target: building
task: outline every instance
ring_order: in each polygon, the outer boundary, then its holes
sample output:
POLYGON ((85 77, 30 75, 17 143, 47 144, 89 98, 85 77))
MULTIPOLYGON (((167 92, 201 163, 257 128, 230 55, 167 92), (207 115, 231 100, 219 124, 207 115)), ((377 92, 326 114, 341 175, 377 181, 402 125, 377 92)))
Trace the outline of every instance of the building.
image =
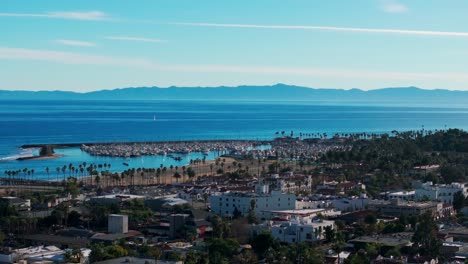
POLYGON ((440 165, 434 164, 434 165, 416 166, 407 172, 408 175, 414 175, 425 176, 430 173, 436 173, 440 169, 440 165))
POLYGON ((297 243, 304 242, 313 243, 325 239, 325 228, 330 228, 334 229, 334 221, 330 221, 324 220, 317 219, 308 222, 297 220, 293 220, 286 222, 275 224, 270 227, 271 235, 280 241, 284 243, 297 243))
POLYGON ((321 194, 330 195, 344 194, 352 190, 365 190, 366 186, 360 182, 354 181, 346 181, 342 182, 332 181, 326 182, 328 181, 324 181, 316 186, 316 192, 321 194))
POLYGON ((386 203, 381 203, 373 204, 372 207, 375 210, 384 215, 394 216, 398 217, 402 215, 407 216, 417 216, 422 215, 427 212, 430 212, 435 217, 440 208, 442 210, 442 205, 435 202, 413 202, 403 201, 396 199, 386 203))
POLYGON ((339 198, 331 200, 330 201, 333 207, 340 211, 345 212, 352 212, 362 210, 366 208, 366 207, 373 201, 369 199, 364 195, 359 196, 361 197, 347 197, 339 198))
POLYGON ((237 212, 242 215, 247 215, 252 205, 255 206, 254 210, 257 217, 261 219, 266 219, 267 214, 263 211, 272 210, 282 210, 295 209, 296 196, 293 194, 286 194, 279 191, 275 191, 269 192, 269 186, 258 184, 255 189, 255 192, 226 192, 219 195, 214 195, 209 197, 211 210, 218 215, 231 217, 237 212))
POLYGON ((305 209, 283 210, 268 210, 263 212, 271 219, 278 219, 289 220, 298 218, 303 219, 312 219, 316 218, 321 215, 322 216, 328 216, 333 217, 338 216, 342 213, 340 211, 336 211, 332 208, 328 208, 326 209, 305 209))
POLYGON ((108 232, 111 233, 124 234, 128 233, 128 216, 126 215, 110 214, 108 217, 108 232))
POLYGON ((146 199, 144 202, 145 206, 149 207, 152 211, 158 212, 167 211, 172 211, 173 207, 178 206, 180 206, 188 204, 188 201, 180 198, 172 197, 157 197, 159 198, 146 199))
POLYGON ((311 175, 294 175, 293 172, 288 172, 280 176, 279 174, 272 174, 262 180, 263 183, 268 185, 273 189, 279 190, 284 193, 293 193, 301 191, 312 191, 312 179, 311 175))
MULTIPOLYGON (((64 263, 65 261, 64 255, 69 250, 63 250, 55 246, 38 246, 36 247, 30 247, 12 250, 7 252, 0 252, 0 263, 21 263, 23 260, 23 263, 64 263)), ((92 250, 85 248, 80 249, 81 252, 80 263, 88 263, 88 259, 92 250)))
POLYGON ((416 196, 416 193, 413 189, 412 191, 404 191, 390 192, 387 194, 387 198, 392 199, 397 199, 409 201, 411 200, 415 200, 416 196))
POLYGON ((453 203, 453 198, 456 193, 460 191, 466 198, 468 195, 468 188, 465 183, 456 183, 456 182, 449 184, 434 184, 431 182, 422 183, 418 181, 413 182, 413 186, 415 189, 415 200, 425 200, 438 201, 451 204, 453 203))
POLYGON ((8 197, 4 197, 0 198, 0 202, 5 202, 14 207, 18 211, 30 211, 31 209, 31 201, 22 199, 23 198, 16 197, 6 196, 8 197))
POLYGON ((353 239, 347 242, 350 244, 352 244, 355 249, 362 249, 366 248, 366 245, 371 244, 378 244, 384 247, 390 248, 395 247, 401 247, 399 248, 407 247, 412 245, 411 240, 414 233, 408 232, 403 232, 399 233, 389 234, 382 235, 364 236, 353 239))
POLYGON ((91 203, 102 204, 119 204, 125 201, 129 201, 137 199, 141 200, 145 200, 145 196, 138 195, 124 194, 109 194, 111 195, 106 195, 91 197, 90 200, 91 203))

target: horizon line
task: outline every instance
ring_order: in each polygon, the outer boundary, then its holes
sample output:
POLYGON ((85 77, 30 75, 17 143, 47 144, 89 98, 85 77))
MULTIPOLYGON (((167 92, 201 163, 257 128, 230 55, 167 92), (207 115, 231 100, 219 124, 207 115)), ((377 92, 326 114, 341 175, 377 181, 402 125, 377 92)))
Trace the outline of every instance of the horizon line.
POLYGON ((95 92, 110 91, 115 91, 127 89, 172 89, 176 88, 181 89, 211 89, 228 88, 233 89, 245 87, 263 87, 265 88, 279 86, 286 86, 289 88, 310 89, 315 90, 330 90, 347 91, 351 91, 355 90, 363 92, 369 92, 381 90, 396 89, 415 89, 425 91, 436 91, 459 92, 468 92, 468 90, 437 88, 432 89, 415 86, 409 85, 411 86, 385 87, 380 87, 368 89, 364 89, 355 87, 349 88, 311 87, 307 86, 302 86, 293 84, 275 83, 277 84, 253 85, 245 84, 233 86, 222 85, 214 86, 178 86, 174 85, 168 86, 138 86, 120 87, 104 89, 92 90, 80 92, 81 91, 65 90, 30 90, 20 89, 16 90, 0 89, 0 92, 61 92, 79 94, 86 94, 95 92))

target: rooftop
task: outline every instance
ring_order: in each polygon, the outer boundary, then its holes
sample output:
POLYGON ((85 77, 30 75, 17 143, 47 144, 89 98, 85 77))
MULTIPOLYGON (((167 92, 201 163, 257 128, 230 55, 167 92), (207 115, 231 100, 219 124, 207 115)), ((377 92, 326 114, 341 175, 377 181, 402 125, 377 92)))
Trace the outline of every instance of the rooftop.
POLYGON ((313 214, 317 214, 321 212, 325 211, 325 209, 300 209, 296 210, 265 210, 261 212, 275 213, 273 214, 284 215, 291 215, 304 216, 308 216, 313 214))
POLYGON ((400 233, 396 233, 388 235, 374 236, 364 236, 348 241, 352 243, 354 242, 361 243, 377 243, 382 244, 385 246, 405 246, 411 243, 411 239, 414 233, 410 232, 402 232, 400 233))

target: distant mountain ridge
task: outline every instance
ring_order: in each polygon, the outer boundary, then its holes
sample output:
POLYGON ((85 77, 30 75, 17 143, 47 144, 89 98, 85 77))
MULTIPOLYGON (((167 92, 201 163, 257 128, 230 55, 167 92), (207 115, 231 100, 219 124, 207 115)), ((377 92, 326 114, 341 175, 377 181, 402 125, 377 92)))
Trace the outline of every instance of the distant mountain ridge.
POLYGON ((135 87, 110 90, 104 90, 81 93, 62 91, 16 91, 0 90, 0 100, 237 100, 270 101, 318 101, 340 103, 353 103, 357 102, 368 103, 383 103, 424 104, 439 103, 450 104, 454 103, 461 104, 468 103, 468 91, 453 91, 440 89, 434 90, 427 90, 415 87, 385 88, 366 91, 354 88, 349 90, 338 89, 311 88, 282 84, 267 86, 246 86, 228 87, 224 86, 216 87, 170 87, 166 88, 152 87, 135 87))

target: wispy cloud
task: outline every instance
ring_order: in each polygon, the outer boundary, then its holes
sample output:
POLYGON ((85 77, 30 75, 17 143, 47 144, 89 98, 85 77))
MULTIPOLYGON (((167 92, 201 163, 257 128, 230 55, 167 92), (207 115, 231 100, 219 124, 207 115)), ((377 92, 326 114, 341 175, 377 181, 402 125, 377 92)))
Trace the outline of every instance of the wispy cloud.
POLYGON ((248 74, 256 74, 278 76, 297 76, 339 78, 373 80, 395 80, 408 82, 411 81, 433 80, 459 82, 464 84, 468 83, 468 74, 462 73, 448 73, 434 72, 418 73, 368 70, 328 69, 304 67, 281 67, 255 66, 221 65, 192 65, 188 64, 178 65, 167 65, 159 64, 154 61, 142 58, 96 55, 48 50, 41 50, 5 47, 0 47, 0 60, 16 60, 43 61, 69 64, 113 66, 137 68, 162 71, 185 72, 223 73, 248 74))
POLYGON ((96 44, 91 42, 83 41, 72 40, 64 39, 58 39, 54 41, 56 42, 65 45, 73 46, 90 47, 96 46, 96 44))
POLYGON ((271 25, 249 24, 234 24, 212 23, 192 23, 178 22, 176 23, 170 23, 168 24, 183 26, 210 27, 238 28, 263 29, 293 30, 317 30, 326 31, 345 32, 368 33, 393 34, 409 35, 430 36, 464 37, 468 37, 468 32, 442 31, 420 30, 391 29, 377 28, 367 28, 345 27, 323 26, 294 25, 271 25))
POLYGON ((52 50, 46 50, 26 49, 20 48, 0 47, 0 59, 15 60, 40 61, 52 62, 68 64, 95 65, 102 65, 113 66, 111 65, 123 66, 149 68, 155 66, 152 62, 145 59, 122 57, 118 57, 88 54, 69 52, 56 51, 52 50))
POLYGON ((408 7, 405 5, 395 0, 380 0, 380 7, 384 12, 391 13, 404 13, 408 11, 408 7))
POLYGON ((90 20, 94 21, 105 20, 111 20, 111 17, 105 13, 100 11, 86 11, 82 12, 78 11, 56 11, 58 12, 36 13, 0 13, 0 17, 21 17, 44 18, 56 18, 60 19, 83 20, 90 20))
POLYGON ((113 40, 129 41, 148 42, 158 43, 159 42, 166 42, 166 40, 152 38, 138 37, 120 36, 107 36, 106 39, 113 40))

